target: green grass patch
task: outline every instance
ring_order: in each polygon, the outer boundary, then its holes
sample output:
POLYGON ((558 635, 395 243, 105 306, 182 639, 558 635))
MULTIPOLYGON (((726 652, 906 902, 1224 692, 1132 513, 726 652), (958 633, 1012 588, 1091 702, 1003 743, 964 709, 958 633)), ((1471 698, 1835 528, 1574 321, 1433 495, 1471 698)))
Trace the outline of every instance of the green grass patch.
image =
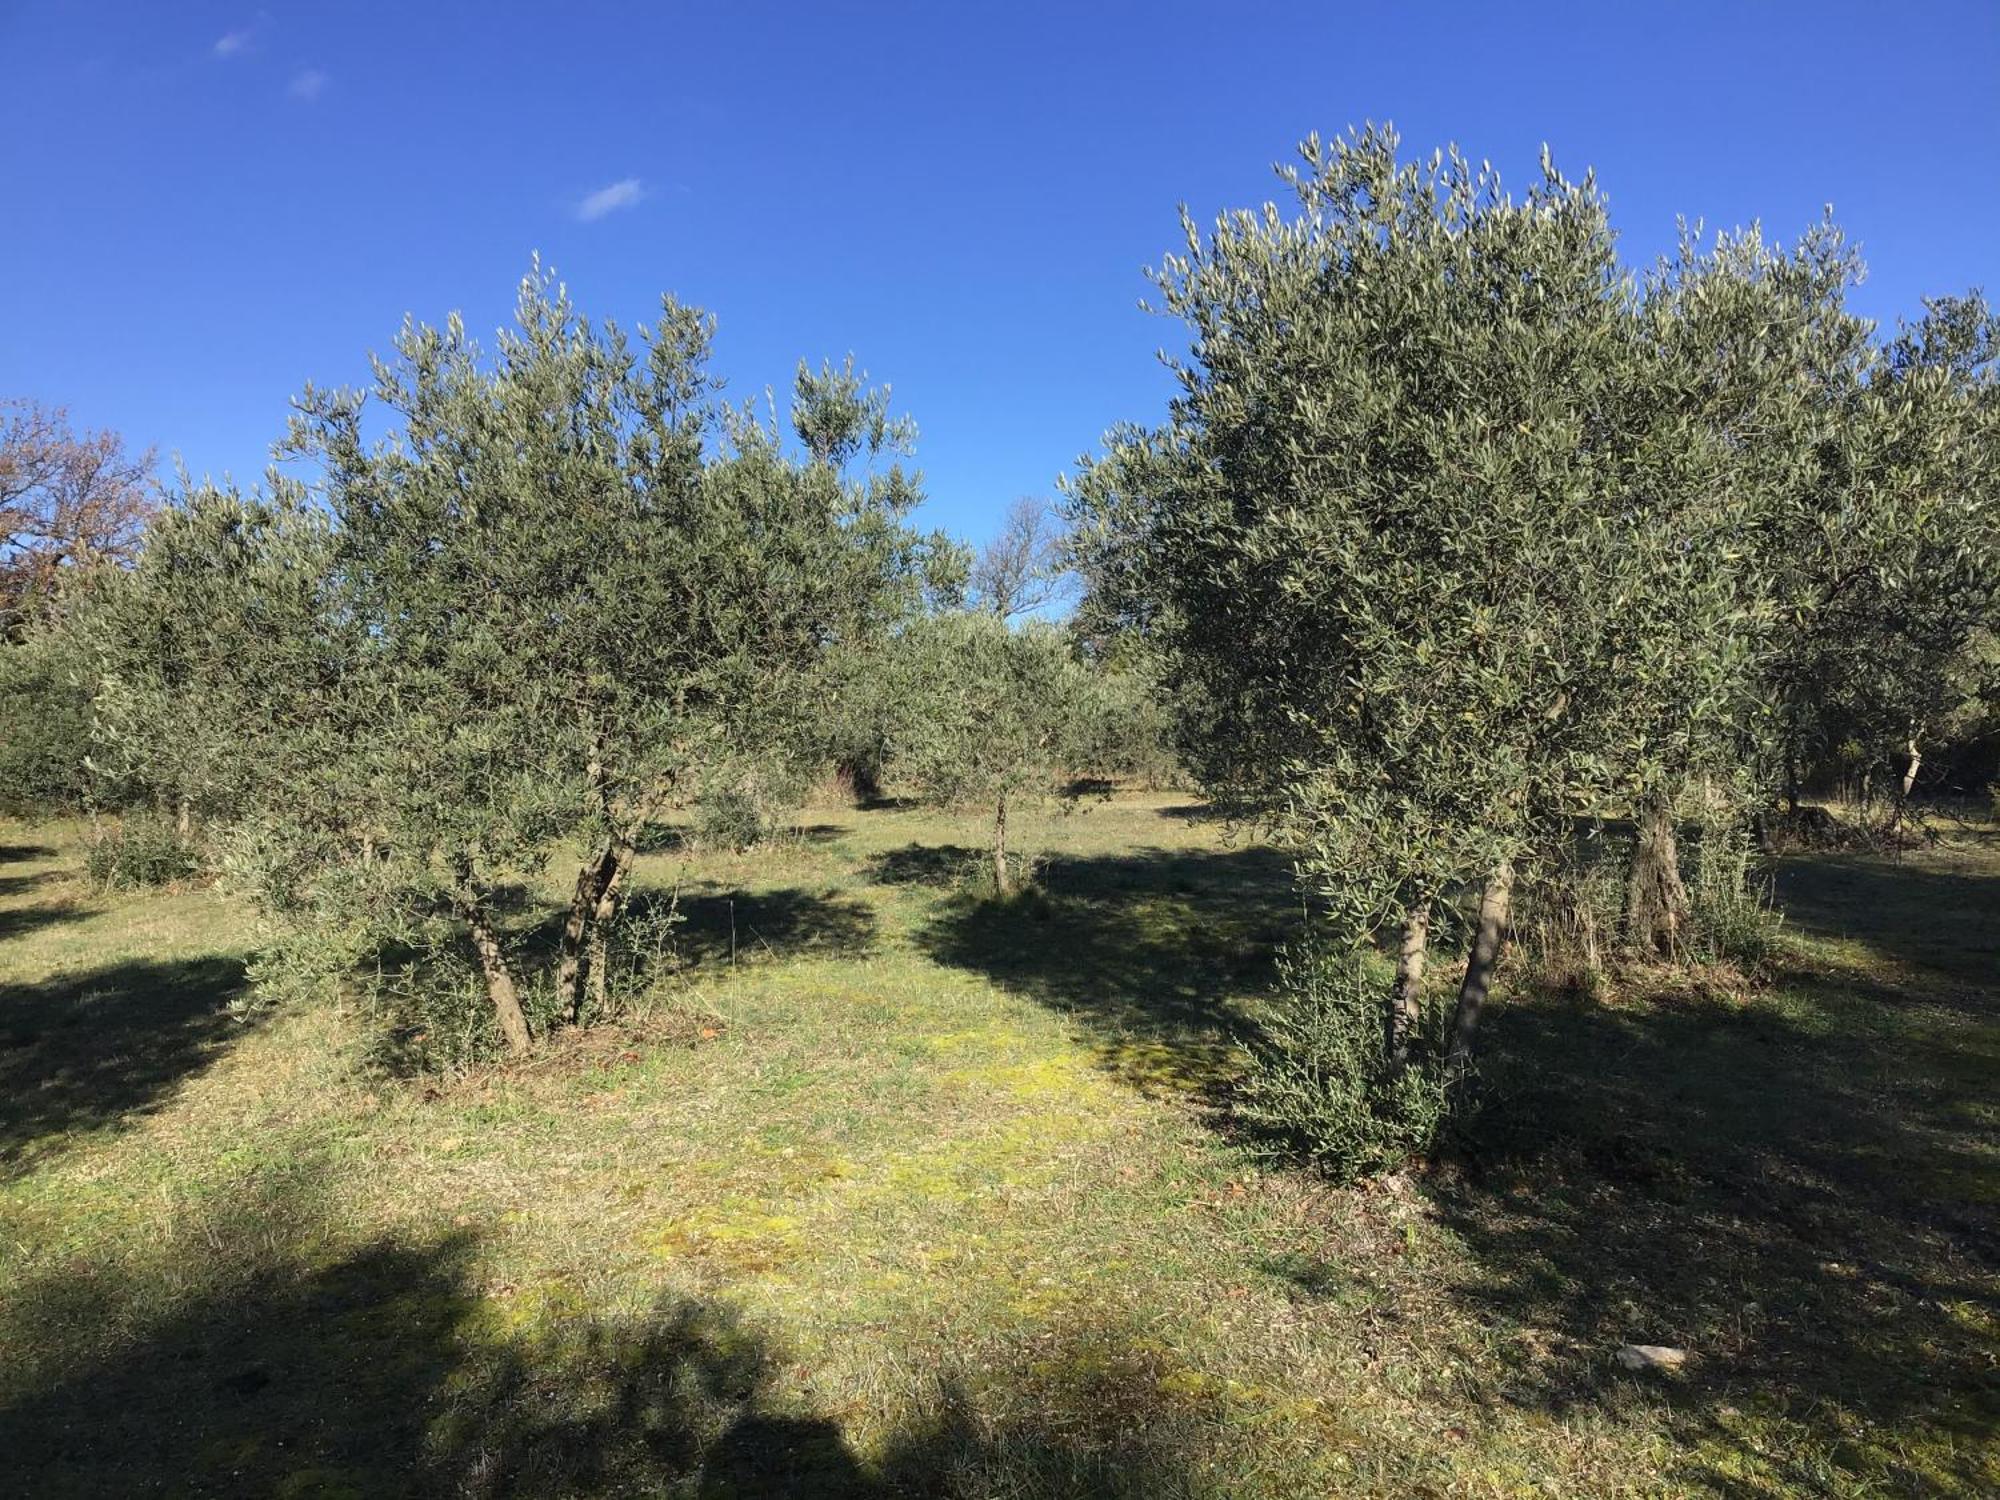
MULTIPOLYGON (((1025 819, 1018 838, 1046 856, 1037 894, 1001 904, 973 899, 951 875, 978 828, 914 810, 813 810, 809 834, 745 855, 661 846, 640 861, 641 891, 681 890, 687 972, 662 1011, 451 1082, 386 1075, 362 1016, 338 1005, 238 1013, 250 922, 208 890, 107 894, 83 881, 80 828, 0 831, 0 1455, 28 1494, 1354 1495, 1985 1494, 1999 1491, 2000 845, 1975 839, 1886 861, 1844 854, 1786 864, 1782 947, 1761 987, 1624 994, 1607 1003, 1507 991, 1488 1024, 1487 1108, 1464 1161, 1428 1177, 1342 1190, 1254 1164, 1219 1131, 1212 1104, 1256 1024, 1294 910, 1282 858, 1167 798, 1127 795, 1074 816, 1025 819), (1678 1378, 1632 1377, 1611 1356, 1626 1341, 1689 1348, 1678 1378)), ((554 879, 516 914, 526 927, 561 899, 554 879)))

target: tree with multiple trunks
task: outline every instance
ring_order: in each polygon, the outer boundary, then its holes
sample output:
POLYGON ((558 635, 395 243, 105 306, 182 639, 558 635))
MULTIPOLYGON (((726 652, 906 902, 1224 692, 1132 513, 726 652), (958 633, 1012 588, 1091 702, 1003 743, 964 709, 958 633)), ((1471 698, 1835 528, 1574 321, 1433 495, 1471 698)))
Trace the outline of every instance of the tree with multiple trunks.
MULTIPOLYGON (((581 319, 560 287, 538 270, 523 283, 516 320, 488 362, 455 319, 442 328, 407 325, 369 392, 307 390, 280 455, 316 466, 313 504, 283 480, 269 500, 206 495, 171 512, 141 563, 118 636, 150 676, 109 668, 107 708, 134 773, 161 745, 185 744, 169 781, 241 812, 243 853, 270 908, 304 924, 391 940, 446 917, 467 937, 497 1029, 513 1051, 531 1044, 523 981, 497 919, 498 890, 572 848, 584 850, 552 964, 553 1022, 576 1021, 605 1000, 605 948, 643 828, 716 761, 784 743, 830 650, 881 631, 921 588, 927 545, 901 523, 918 490, 891 450, 901 432, 851 370, 800 374, 793 406, 803 457, 793 457, 773 424, 718 404, 707 367, 710 321, 670 299, 636 346, 617 328, 581 319), (265 637, 258 649, 232 658, 234 632, 202 633, 276 578, 297 583, 285 615, 246 614, 239 629, 265 637), (263 768, 247 785, 227 780, 244 763, 263 768), (191 608, 216 576, 210 610, 191 608)), ((328 947, 343 960, 358 950, 351 939, 328 947)))
POLYGON ((1391 132, 1372 129, 1327 146, 1312 140, 1287 178, 1301 209, 1229 215, 1167 262, 1157 277, 1164 309, 1188 323, 1192 345, 1164 428, 1120 433, 1071 488, 1086 576, 1103 595, 1096 612, 1143 630, 1159 649, 1190 764, 1214 792, 1262 811, 1288 844, 1330 927, 1356 955, 1393 932, 1400 962, 1376 1012, 1383 1086, 1412 1063, 1430 935, 1456 891, 1474 892, 1464 968, 1442 1052, 1462 1064, 1489 988, 1516 883, 1547 865, 1576 822, 1632 805, 1727 737, 1749 692, 1763 623, 1743 570, 1757 516, 1736 447, 1703 407, 1704 366, 1676 343, 1672 297, 1648 292, 1618 266, 1601 196, 1552 169, 1520 200, 1454 154, 1406 163, 1391 132))

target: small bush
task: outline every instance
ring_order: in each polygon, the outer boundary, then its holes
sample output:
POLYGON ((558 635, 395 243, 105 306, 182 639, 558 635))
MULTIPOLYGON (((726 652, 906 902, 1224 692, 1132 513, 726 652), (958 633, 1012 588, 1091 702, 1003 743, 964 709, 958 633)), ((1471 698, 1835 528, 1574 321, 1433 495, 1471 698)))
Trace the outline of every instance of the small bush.
POLYGON ((704 847, 740 852, 752 848, 769 836, 773 826, 761 799, 752 786, 739 785, 716 788, 706 793, 694 806, 691 831, 693 840, 704 847))
POLYGON ((770 841, 803 801, 809 787, 796 768, 780 763, 738 763, 707 779, 694 796, 689 841, 703 848, 742 852, 770 841))
POLYGON ((86 874, 92 883, 106 890, 140 889, 164 886, 199 874, 203 865, 197 851, 182 839, 176 827, 165 819, 144 816, 130 818, 91 847, 86 857, 86 874))
POLYGON ((1384 1053, 1383 984, 1368 974, 1361 960, 1309 952, 1281 964, 1281 1001, 1251 1052, 1237 1105, 1237 1117, 1266 1143, 1266 1153, 1301 1159, 1337 1181, 1347 1181, 1392 1169, 1432 1150, 1450 1115, 1454 1082, 1442 1059, 1444 1014, 1435 1007, 1426 1015, 1407 1065, 1393 1069, 1384 1053))
MULTIPOLYGON (((372 1060, 396 1073, 456 1076, 502 1055, 504 1043, 476 963, 458 936, 439 924, 417 934, 410 946, 380 961, 360 978, 360 990, 376 1031, 372 1060)), ((545 1030, 556 1008, 552 984, 526 984, 520 999, 532 1027, 545 1030)))
POLYGON ((1729 960, 1758 964, 1768 956, 1780 924, 1768 880, 1763 875, 1750 831, 1736 823, 1704 824, 1692 856, 1688 888, 1691 946, 1696 957, 1710 961, 1729 960))
POLYGON ((604 998, 602 1009, 589 1001, 580 1022, 586 1025, 641 1011, 657 996, 661 985, 681 972, 681 957, 675 931, 683 922, 677 890, 668 900, 630 904, 621 908, 606 929, 604 952, 605 969, 604 998))

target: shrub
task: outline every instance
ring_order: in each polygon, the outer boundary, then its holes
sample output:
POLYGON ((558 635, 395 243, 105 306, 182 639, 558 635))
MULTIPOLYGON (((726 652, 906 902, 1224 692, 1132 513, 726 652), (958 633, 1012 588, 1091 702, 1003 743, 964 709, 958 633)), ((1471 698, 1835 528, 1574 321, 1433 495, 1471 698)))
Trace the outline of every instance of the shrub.
MULTIPOLYGON (((360 979, 360 991, 376 1035, 371 1054, 377 1064, 395 1073, 455 1076, 505 1057, 505 1040, 485 992, 483 977, 462 936, 443 918, 420 922, 393 954, 382 955, 360 979)), ((676 897, 626 906, 604 924, 602 948, 593 948, 592 962, 604 964, 604 985, 590 984, 580 1021, 590 1025, 632 1013, 681 967, 673 930, 683 921, 676 897)), ((544 1038, 571 1022, 553 975, 539 970, 523 987, 520 998, 531 1032, 544 1038)), ((303 952, 296 956, 298 972, 309 979, 325 974, 327 953, 303 952)), ((280 962, 293 955, 279 947, 259 956, 261 963, 280 962)))
POLYGON ((583 1019, 588 1023, 638 1011, 664 982, 681 971, 681 956, 674 931, 685 919, 679 909, 678 890, 665 900, 651 900, 624 905, 608 923, 600 957, 605 969, 600 1011, 586 1010, 583 1019))
POLYGON ((1263 1143, 1265 1154, 1298 1158, 1340 1182, 1395 1168, 1432 1149, 1449 1118, 1455 1079, 1445 1064, 1442 1046, 1446 1015, 1432 1005, 1422 1018, 1408 1062, 1398 1069, 1385 1056, 1380 988, 1356 957, 1337 958, 1310 950, 1281 964, 1282 1001, 1251 1050, 1236 1115, 1263 1143))
POLYGON ((694 804, 691 832, 693 840, 703 847, 743 852, 765 841, 774 826, 763 799, 753 784, 738 783, 715 787, 702 795, 694 804))
POLYGON ((1768 880, 1762 877, 1751 833, 1736 823, 1704 824, 1694 853, 1688 888, 1691 947, 1696 957, 1712 961, 1735 960, 1755 965, 1768 957, 1779 925, 1768 880))
POLYGON ((93 844, 86 857, 86 873, 91 882, 104 889, 115 890, 160 887, 193 876, 201 872, 202 862, 196 849, 183 839, 173 823, 158 817, 134 816, 93 844))
MULTIPOLYGON (((362 982, 363 1001, 375 1024, 374 1061, 398 1073, 432 1073, 453 1076, 500 1056, 504 1039, 487 998, 482 975, 455 935, 440 931, 425 934, 423 943, 401 954, 394 963, 383 963, 362 982)), ((546 1025, 553 1008, 552 989, 542 984, 522 996, 523 1008, 546 1025)))

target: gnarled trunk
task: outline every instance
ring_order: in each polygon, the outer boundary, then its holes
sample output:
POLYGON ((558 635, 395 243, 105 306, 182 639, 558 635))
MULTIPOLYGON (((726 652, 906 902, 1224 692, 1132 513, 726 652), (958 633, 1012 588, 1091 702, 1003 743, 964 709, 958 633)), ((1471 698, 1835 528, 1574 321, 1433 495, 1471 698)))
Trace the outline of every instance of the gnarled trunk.
POLYGON ((1400 1069, 1407 1063, 1411 1036, 1419 1023, 1421 982, 1425 966, 1433 903, 1426 894, 1412 902, 1405 916, 1393 991, 1387 1016, 1386 1048, 1392 1067, 1400 1069))
POLYGON ((609 878, 604 882, 591 912, 586 970, 588 988, 601 1016, 608 1004, 608 930, 622 900, 623 886, 632 865, 635 850, 629 839, 614 840, 614 853, 609 878))
POLYGON ((997 800, 993 853, 993 868, 997 893, 1002 897, 1009 895, 1011 890, 1011 882, 1006 843, 1007 817, 1007 798, 1003 795, 997 800))
POLYGON ((459 911, 469 930, 487 992, 503 1036, 511 1052, 517 1056, 527 1053, 531 1046, 531 1038, 515 982, 484 902, 476 895, 461 893, 458 899, 459 911))
POLYGON ((1489 877, 1483 890, 1466 967, 1451 1024, 1448 1054, 1451 1063, 1462 1066, 1469 1058, 1471 1041, 1487 999, 1504 938, 1514 879, 1512 864, 1504 862, 1489 877))
POLYGON ((557 974, 557 993, 566 1019, 573 1024, 580 1018, 586 985, 594 996, 602 998, 601 966, 603 938, 596 925, 615 912, 617 896, 634 857, 634 845, 629 835, 613 834, 600 854, 579 869, 562 933, 557 974))
POLYGON ((1671 955, 1677 951, 1689 919, 1688 895, 1679 870, 1678 851, 1671 806, 1666 797, 1648 797, 1636 819, 1634 856, 1627 884, 1625 919, 1628 940, 1635 949, 1651 955, 1671 955))

